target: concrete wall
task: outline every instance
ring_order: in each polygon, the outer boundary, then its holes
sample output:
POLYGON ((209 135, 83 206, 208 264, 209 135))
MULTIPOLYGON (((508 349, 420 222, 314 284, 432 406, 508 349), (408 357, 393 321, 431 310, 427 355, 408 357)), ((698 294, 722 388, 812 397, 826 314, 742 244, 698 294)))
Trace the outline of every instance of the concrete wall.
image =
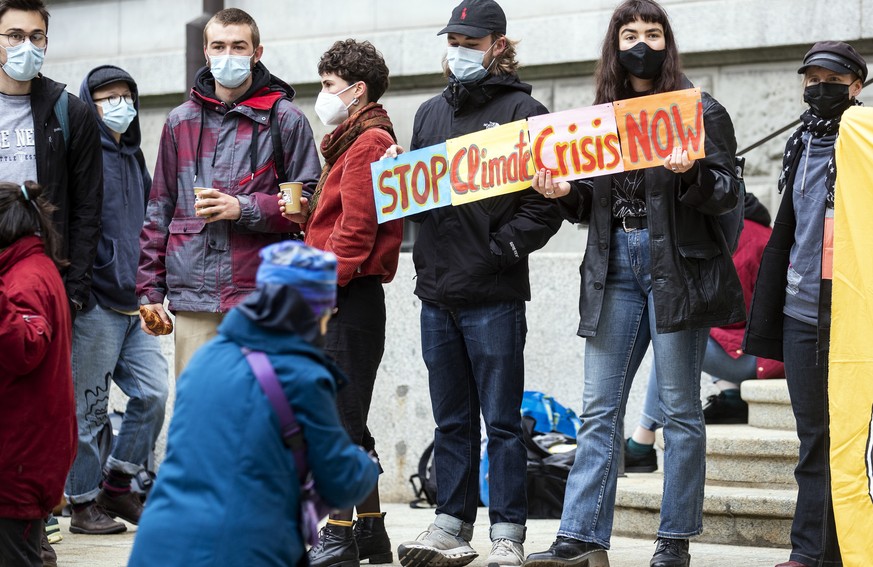
MULTIPOLYGON (((850 41, 866 55, 873 54, 873 0, 666 0, 689 79, 718 98, 732 116, 740 149, 797 117, 802 109, 800 80, 795 71, 804 52, 816 40, 835 39, 850 41)), ((297 102, 309 117, 318 140, 326 131, 312 111, 317 86, 316 61, 333 41, 350 37, 370 40, 383 52, 392 72, 392 88, 382 100, 394 120, 401 144, 409 141, 416 107, 441 89, 440 65, 445 40, 434 35, 445 23, 456 0, 398 2, 385 0, 340 0, 317 2, 274 0, 242 0, 233 4, 250 12, 259 21, 267 68, 299 89, 297 102)), ((143 98, 143 148, 148 162, 154 164, 158 139, 167 111, 185 97, 184 25, 201 13, 200 0, 94 0, 51 2, 50 46, 44 71, 48 76, 66 82, 73 93, 89 69, 106 62, 121 65, 137 78, 143 98)), ((389 322, 388 341, 374 400, 371 423, 386 470, 381 486, 385 499, 398 501, 412 498, 406 478, 414 471, 420 452, 432 437, 433 425, 418 335, 418 301, 412 293, 414 275, 409 254, 403 254, 397 278, 386 289, 389 322)), ((523 40, 519 47, 522 78, 534 84, 534 96, 555 112, 593 102, 592 72, 615 0, 592 0, 588 2, 504 0, 502 4, 509 18, 508 36, 523 40)), ((585 232, 567 224, 548 246, 531 258, 533 298, 528 307, 529 338, 525 353, 529 388, 543 390, 578 410, 581 398, 583 340, 576 337, 578 273, 585 232)), ((777 197, 773 190, 786 134, 748 154, 747 186, 775 211, 777 197)), ((636 424, 649 366, 648 357, 635 382, 625 422, 628 431, 636 424)), ((703 376, 704 394, 711 393, 708 377, 703 376)), ((164 351, 172 357, 172 344, 167 340, 164 351)))

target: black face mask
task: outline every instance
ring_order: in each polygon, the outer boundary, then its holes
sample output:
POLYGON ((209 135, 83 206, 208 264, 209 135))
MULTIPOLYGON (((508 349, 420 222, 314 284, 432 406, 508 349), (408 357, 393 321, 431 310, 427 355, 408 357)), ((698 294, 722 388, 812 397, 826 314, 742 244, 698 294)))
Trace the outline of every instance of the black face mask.
POLYGON ((649 80, 653 79, 659 75, 662 67, 667 55, 666 49, 656 51, 643 41, 640 41, 630 49, 619 52, 619 63, 628 73, 640 79, 649 80))
POLYGON ((852 101, 849 96, 849 85, 834 83, 827 83, 823 82, 805 87, 803 101, 809 105, 813 113, 817 116, 824 119, 832 119, 840 116, 848 108, 852 105, 852 101))

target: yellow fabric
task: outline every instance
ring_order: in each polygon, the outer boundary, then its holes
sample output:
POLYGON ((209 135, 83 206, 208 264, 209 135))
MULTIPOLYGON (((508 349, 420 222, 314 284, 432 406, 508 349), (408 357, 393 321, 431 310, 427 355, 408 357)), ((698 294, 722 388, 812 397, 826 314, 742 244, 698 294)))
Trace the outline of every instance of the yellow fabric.
POLYGON ((350 527, 354 524, 351 520, 347 521, 343 520, 337 520, 330 518, 327 521, 328 525, 329 524, 346 527, 350 527))
POLYGON ((836 146, 837 173, 835 206, 834 267, 829 375, 830 451, 834 513, 844 567, 868 567, 873 564, 873 483, 871 446, 873 419, 873 301, 873 108, 852 107, 844 113, 836 146))

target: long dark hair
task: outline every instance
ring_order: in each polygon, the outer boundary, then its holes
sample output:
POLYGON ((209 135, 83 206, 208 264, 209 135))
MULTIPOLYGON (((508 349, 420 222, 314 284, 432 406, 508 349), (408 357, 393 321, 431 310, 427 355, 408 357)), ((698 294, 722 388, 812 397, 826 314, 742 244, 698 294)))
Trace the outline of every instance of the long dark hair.
POLYGON ((595 104, 605 103, 626 98, 633 92, 630 85, 627 71, 620 65, 618 58, 619 34, 623 26, 638 19, 647 23, 661 24, 664 31, 666 55, 660 74, 654 81, 654 93, 676 90, 681 86, 681 66, 673 32, 667 14, 661 6, 653 0, 627 0, 616 8, 612 16, 602 47, 601 57, 595 72, 596 93, 595 104))
POLYGON ((31 235, 40 235, 44 243, 45 253, 56 265, 59 269, 68 266, 69 262, 61 257, 60 237, 52 225, 51 215, 56 208, 43 195, 43 187, 32 181, 25 181, 24 186, 8 182, 0 182, 0 249, 7 248, 21 238, 31 235))

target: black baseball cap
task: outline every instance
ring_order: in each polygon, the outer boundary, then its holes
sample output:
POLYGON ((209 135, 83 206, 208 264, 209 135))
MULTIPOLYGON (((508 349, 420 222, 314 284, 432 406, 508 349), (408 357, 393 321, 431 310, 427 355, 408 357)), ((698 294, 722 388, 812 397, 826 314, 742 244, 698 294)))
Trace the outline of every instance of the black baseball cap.
POLYGON ((506 17, 501 7, 493 0, 464 0, 452 10, 452 15, 447 26, 440 31, 437 35, 449 33, 455 33, 474 38, 480 38, 493 33, 506 34, 506 17))
POLYGON ((862 82, 866 81, 867 75, 867 65, 865 59, 849 44, 837 41, 823 41, 817 43, 808 51, 803 60, 803 64, 798 70, 798 74, 803 74, 809 67, 814 66, 822 67, 840 74, 853 73, 860 78, 862 82))

